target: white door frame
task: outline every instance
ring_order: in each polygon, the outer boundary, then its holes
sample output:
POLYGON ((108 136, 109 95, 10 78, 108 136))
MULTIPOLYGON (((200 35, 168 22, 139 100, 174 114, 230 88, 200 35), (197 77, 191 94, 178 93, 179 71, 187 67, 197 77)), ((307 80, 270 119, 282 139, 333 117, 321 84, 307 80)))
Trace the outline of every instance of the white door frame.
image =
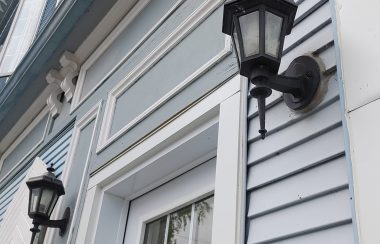
POLYGON ((230 80, 173 120, 168 123, 157 132, 123 155, 118 158, 91 177, 88 184, 84 206, 75 243, 94 243, 98 225, 107 211, 117 209, 119 220, 118 226, 112 234, 116 239, 116 244, 122 244, 128 212, 129 201, 136 197, 137 193, 120 198, 106 191, 132 176, 134 172, 144 170, 144 163, 162 156, 161 152, 174 148, 173 143, 181 143, 181 135, 192 133, 200 129, 205 124, 217 120, 218 130, 216 173, 214 196, 214 211, 212 244, 229 243, 240 244, 244 243, 246 175, 246 138, 247 92, 247 81, 238 75, 230 80))

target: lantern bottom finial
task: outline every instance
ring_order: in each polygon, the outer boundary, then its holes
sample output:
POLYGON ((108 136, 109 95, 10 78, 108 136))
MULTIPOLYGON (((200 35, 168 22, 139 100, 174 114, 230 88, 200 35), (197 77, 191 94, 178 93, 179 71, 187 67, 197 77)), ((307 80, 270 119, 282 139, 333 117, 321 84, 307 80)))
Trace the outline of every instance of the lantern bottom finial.
POLYGON ((260 85, 256 85, 250 92, 250 93, 253 97, 257 99, 258 103, 258 110, 260 122, 260 130, 258 131, 261 135, 261 139, 265 139, 267 131, 265 128, 265 109, 266 101, 265 103, 266 98, 270 96, 272 94, 272 90, 269 88, 265 86, 260 85))

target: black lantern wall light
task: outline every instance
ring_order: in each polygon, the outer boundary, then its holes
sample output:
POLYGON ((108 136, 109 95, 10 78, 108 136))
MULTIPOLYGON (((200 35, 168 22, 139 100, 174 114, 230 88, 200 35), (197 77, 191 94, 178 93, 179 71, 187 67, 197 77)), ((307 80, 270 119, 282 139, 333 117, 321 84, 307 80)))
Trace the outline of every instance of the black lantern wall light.
POLYGON ((309 56, 302 56, 295 59, 289 66, 284 75, 278 75, 279 68, 282 56, 282 52, 285 36, 290 34, 293 24, 297 8, 293 1, 289 0, 238 0, 224 4, 223 33, 230 35, 232 37, 240 68, 240 74, 246 77, 255 85, 249 93, 258 100, 258 108, 260 120, 260 128, 259 132, 263 140, 267 131, 265 128, 265 99, 271 95, 273 89, 284 93, 284 99, 288 107, 294 110, 303 110, 311 103, 320 83, 320 69, 316 60, 309 56))
POLYGON ((59 197, 65 194, 64 188, 62 183, 54 174, 55 169, 51 166, 46 170, 49 171, 40 176, 30 178, 26 183, 30 191, 29 194, 29 198, 28 213, 29 217, 33 219, 33 228, 29 229, 33 232, 31 242, 33 244, 36 234, 40 231, 38 227, 41 225, 48 227, 57 228, 61 229, 59 233, 62 237, 65 232, 68 222, 70 215, 70 209, 67 207, 64 213, 63 219, 59 220, 50 220, 50 217, 59 197))

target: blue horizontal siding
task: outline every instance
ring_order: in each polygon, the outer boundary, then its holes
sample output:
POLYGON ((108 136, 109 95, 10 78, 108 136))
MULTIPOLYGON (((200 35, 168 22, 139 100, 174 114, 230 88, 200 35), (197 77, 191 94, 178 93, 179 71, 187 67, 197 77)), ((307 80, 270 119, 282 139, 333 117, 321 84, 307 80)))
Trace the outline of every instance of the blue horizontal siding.
MULTIPOLYGON (((69 148, 71 140, 73 130, 71 129, 44 152, 39 156, 46 165, 53 165, 53 168, 56 170, 55 173, 58 178, 60 177, 63 171, 69 148)), ((26 167, 15 176, 10 183, 7 184, 0 192, 0 224, 3 219, 5 214, 5 213, 15 194, 19 188, 21 183, 24 179, 28 171, 30 164, 26 167)))

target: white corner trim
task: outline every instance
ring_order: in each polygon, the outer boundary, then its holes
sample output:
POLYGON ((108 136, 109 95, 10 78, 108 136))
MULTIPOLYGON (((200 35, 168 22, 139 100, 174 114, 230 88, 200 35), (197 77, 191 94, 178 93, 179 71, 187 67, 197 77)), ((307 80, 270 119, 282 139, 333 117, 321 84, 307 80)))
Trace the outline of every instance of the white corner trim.
POLYGON ((241 210, 242 203, 240 198, 242 189, 241 168, 245 166, 245 162, 241 161, 242 136, 241 119, 246 120, 246 114, 241 114, 241 92, 239 92, 221 103, 220 108, 220 113, 217 155, 215 189, 215 195, 214 200, 215 202, 212 235, 212 244, 227 243, 233 243, 240 244, 242 238, 244 241, 244 235, 241 236, 240 228, 243 228, 240 218, 246 214, 241 210))
POLYGON ((249 82, 247 78, 240 76, 241 82, 241 87, 240 94, 241 92, 240 101, 240 125, 239 129, 240 141, 238 160, 239 167, 238 170, 238 193, 237 200, 238 198, 237 210, 238 214, 237 219, 237 223, 238 229, 241 233, 237 233, 237 244, 245 244, 246 238, 245 240, 246 214, 246 201, 247 191, 246 193, 247 185, 247 165, 246 165, 248 154, 247 143, 248 137, 247 139, 248 124, 247 120, 248 110, 248 99, 247 95, 249 90, 249 82))
MULTIPOLYGON (((2 167, 5 160, 16 148, 29 134, 37 125, 48 113, 49 109, 45 106, 36 117, 22 133, 17 138, 11 145, 4 153, 1 157, 0 160, 0 171, 2 167)), ((48 126, 50 121, 50 117, 49 117, 46 122, 44 130, 41 137, 35 145, 27 152, 25 154, 15 165, 0 181, 1 182, 11 174, 25 159, 27 157, 42 143, 44 139, 47 132, 48 126)))
MULTIPOLYGON (((102 101, 100 101, 87 112, 81 119, 77 121, 74 127, 67 160, 62 176, 62 181, 65 187, 67 187, 72 166, 74 163, 74 157, 76 153, 76 149, 78 145, 81 131, 86 127, 93 121, 95 120, 94 130, 91 137, 90 144, 90 149, 91 149, 94 144, 95 132, 98 121, 98 119, 102 104, 102 101)), ((89 150, 86 158, 84 170, 76 203, 75 208, 72 213, 71 222, 72 223, 69 228, 69 236, 68 240, 72 239, 72 235, 74 224, 78 217, 78 207, 80 204, 82 194, 86 185, 87 177, 87 173, 91 154, 91 150, 89 150)), ((47 243, 53 243, 53 239, 55 231, 49 229, 46 236, 47 243)), ((59 219, 60 211, 54 211, 52 215, 52 219, 59 219)), ((54 209, 62 209, 62 201, 59 201, 54 209)))
POLYGON ((160 20, 138 41, 136 45, 132 47, 130 51, 103 77, 99 81, 89 92, 82 97, 82 93, 83 85, 85 81, 86 72, 101 56, 109 47, 113 42, 121 33, 141 12, 151 0, 141 0, 134 6, 132 10, 128 13, 117 27, 116 27, 99 47, 88 59, 83 65, 80 71, 77 84, 78 88, 76 93, 74 95, 73 101, 70 112, 71 113, 75 111, 77 107, 81 105, 84 101, 88 99, 93 92, 101 85, 103 84, 108 77, 112 74, 127 60, 131 57, 142 44, 146 42, 146 41, 175 11, 186 0, 178 0, 160 20))
POLYGON ((194 13, 154 50, 120 82, 109 92, 105 112, 102 124, 97 148, 95 152, 99 153, 125 133, 160 107, 190 84, 231 53, 231 39, 226 36, 225 39, 225 46, 220 52, 192 74, 157 101, 117 132, 111 136, 110 136, 113 117, 116 105, 117 98, 125 92, 159 60, 189 33, 205 19, 211 12, 217 8, 222 1, 218 0, 209 0, 197 9, 194 13))
POLYGON ((85 199, 84 204, 83 211, 80 218, 80 223, 78 227, 78 234, 75 240, 72 241, 71 243, 79 244, 90 243, 94 243, 94 240, 101 207, 101 204, 103 200, 104 194, 100 186, 98 186, 87 190, 85 199))

